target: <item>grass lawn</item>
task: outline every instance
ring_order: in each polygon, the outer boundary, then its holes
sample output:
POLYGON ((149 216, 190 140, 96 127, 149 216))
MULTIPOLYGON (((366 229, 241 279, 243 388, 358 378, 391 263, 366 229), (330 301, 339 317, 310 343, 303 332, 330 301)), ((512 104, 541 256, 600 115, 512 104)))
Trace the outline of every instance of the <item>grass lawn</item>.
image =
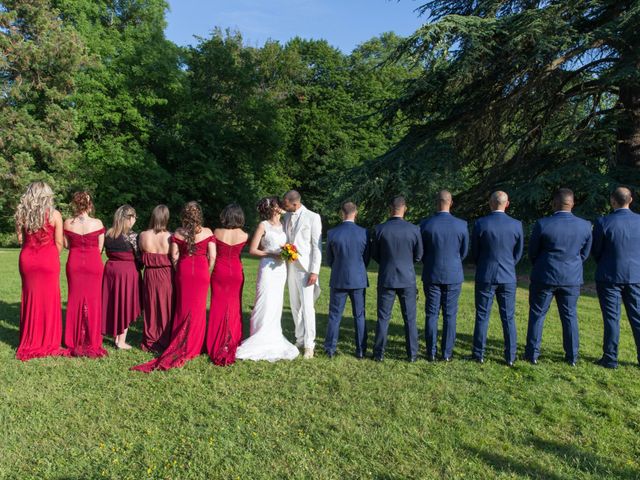
MULTIPOLYGON (((110 356, 100 360, 52 358, 21 363, 14 358, 17 343, 20 294, 17 250, 0 250, 0 478, 132 478, 540 478, 559 479, 640 478, 640 370, 635 363, 635 348, 625 316, 622 323, 620 368, 614 372, 591 364, 601 353, 602 323, 596 297, 583 295, 579 304, 581 360, 574 369, 563 363, 560 323, 554 305, 545 326, 540 365, 534 366, 520 362, 511 370, 502 363, 502 333, 495 306, 489 332, 487 361, 483 366, 462 360, 470 351, 473 328, 473 282, 465 282, 461 300, 455 356, 451 363, 405 362, 402 320, 396 304, 385 362, 359 361, 352 356, 352 319, 347 306, 337 358, 331 361, 319 353, 315 360, 272 363, 242 362, 227 368, 214 367, 205 355, 176 370, 147 375, 127 369, 151 357, 140 350, 116 351, 105 341, 110 356)), ((244 296, 245 332, 253 300, 257 261, 245 259, 246 281, 244 296)), ((517 315, 519 354, 523 351, 527 318, 527 289, 519 288, 517 315)), ((318 302, 318 331, 321 343, 326 326, 328 299, 328 270, 320 275, 326 289, 318 302)), ((375 288, 370 289, 367 302, 370 333, 375 327, 375 288)), ((292 338, 292 319, 287 309, 282 320, 287 337, 292 338)), ((135 345, 140 342, 140 325, 137 321, 129 340, 135 345)), ((419 324, 422 335, 425 321, 421 312, 419 324)), ((67 296, 63 273, 63 301, 67 296)), ((375 286, 375 272, 369 278, 375 286)))

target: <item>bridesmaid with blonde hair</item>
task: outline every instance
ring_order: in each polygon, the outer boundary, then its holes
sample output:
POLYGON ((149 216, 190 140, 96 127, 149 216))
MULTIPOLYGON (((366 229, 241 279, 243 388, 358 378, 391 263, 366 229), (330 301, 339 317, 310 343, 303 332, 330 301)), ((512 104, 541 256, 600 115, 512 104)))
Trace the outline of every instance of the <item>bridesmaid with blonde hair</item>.
POLYGON ((64 245, 70 250, 66 268, 68 287, 68 296, 64 340, 66 346, 70 349, 73 356, 82 356, 96 358, 107 355, 107 351, 102 346, 101 322, 102 308, 101 288, 104 268, 101 255, 105 236, 105 230, 101 221, 90 216, 94 209, 91 195, 85 191, 80 191, 73 194, 71 205, 74 216, 64 221, 64 245))
POLYGON ((17 359, 24 361, 34 358, 49 356, 69 356, 69 351, 61 347, 62 333, 62 316, 59 279, 60 273, 60 262, 59 255, 63 247, 63 222, 61 214, 54 208, 54 193, 47 183, 39 181, 30 184, 21 198, 15 213, 16 232, 21 248, 19 259, 19 267, 22 283, 22 289, 20 315, 19 342, 16 354, 17 359))
POLYGON ((148 229, 142 232, 139 237, 139 245, 144 266, 143 297, 144 324, 141 348, 146 351, 161 352, 168 346, 170 340, 174 298, 173 285, 173 270, 169 254, 171 233, 167 230, 170 214, 168 207, 164 205, 157 205, 152 212, 148 229))
POLYGON ((113 337, 115 345, 118 349, 131 349, 130 345, 126 343, 126 337, 129 325, 141 315, 140 296, 140 286, 141 280, 139 264, 139 252, 137 242, 137 235, 132 229, 136 221, 136 213, 134 208, 125 204, 118 208, 115 213, 112 227, 106 232, 104 248, 108 257, 104 271, 102 290, 102 334, 113 337))

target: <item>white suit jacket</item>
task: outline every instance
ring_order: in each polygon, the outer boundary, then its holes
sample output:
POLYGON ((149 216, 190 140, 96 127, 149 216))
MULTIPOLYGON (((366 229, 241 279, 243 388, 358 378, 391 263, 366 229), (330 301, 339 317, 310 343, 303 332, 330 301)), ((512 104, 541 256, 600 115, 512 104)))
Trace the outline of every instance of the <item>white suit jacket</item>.
POLYGON ((284 227, 287 234, 288 242, 296 246, 298 250, 299 256, 297 261, 304 270, 310 273, 319 274, 321 265, 321 232, 322 228, 320 215, 307 209, 306 207, 302 206, 297 212, 297 218, 293 216, 291 212, 287 213, 284 218, 284 227))

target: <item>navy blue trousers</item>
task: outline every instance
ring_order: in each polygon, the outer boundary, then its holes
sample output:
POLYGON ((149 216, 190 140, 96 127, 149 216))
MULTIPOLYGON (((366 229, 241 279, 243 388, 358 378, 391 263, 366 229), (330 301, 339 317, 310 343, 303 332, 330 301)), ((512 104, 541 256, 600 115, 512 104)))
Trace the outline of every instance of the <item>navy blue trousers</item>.
POLYGON ((529 318, 525 354, 526 360, 536 360, 539 356, 544 322, 552 300, 555 297, 562 326, 563 346, 565 353, 565 360, 569 362, 577 362, 579 347, 579 338, 577 312, 577 302, 580 295, 580 286, 554 286, 531 283, 529 291, 529 318))
POLYGON ((364 356, 367 346, 367 334, 365 316, 365 289, 344 289, 330 288, 329 314, 324 346, 325 351, 329 354, 334 354, 336 350, 339 334, 339 329, 347 299, 350 298, 354 320, 355 340, 355 346, 356 356, 364 356))
POLYGON ((476 312, 472 353, 473 357, 483 358, 494 295, 499 307, 499 312, 502 324, 504 343, 504 358, 507 363, 516 361, 517 339, 515 320, 516 283, 503 284, 475 283, 475 302, 476 312))
POLYGON ((638 362, 640 362, 640 284, 618 284, 597 282, 597 290, 603 317, 604 326, 603 359, 609 366, 617 367, 618 359, 618 348, 620 333, 621 303, 623 303, 630 323, 632 332, 635 340, 638 362))
POLYGON ((452 355, 456 337, 456 324, 459 298, 462 284, 436 284, 424 283, 423 286, 426 299, 425 309, 426 315, 425 327, 426 351, 428 356, 435 356, 437 352, 438 317, 440 310, 442 310, 443 322, 443 328, 441 342, 441 353, 444 358, 450 358, 452 355))
POLYGON ((378 287, 377 304, 377 318, 374 347, 374 357, 378 358, 382 358, 386 347, 388 328, 391 317, 394 302, 396 296, 398 297, 404 322, 406 351, 409 358, 416 357, 418 353, 418 334, 416 318, 417 288, 414 286, 403 288, 390 288, 378 287))

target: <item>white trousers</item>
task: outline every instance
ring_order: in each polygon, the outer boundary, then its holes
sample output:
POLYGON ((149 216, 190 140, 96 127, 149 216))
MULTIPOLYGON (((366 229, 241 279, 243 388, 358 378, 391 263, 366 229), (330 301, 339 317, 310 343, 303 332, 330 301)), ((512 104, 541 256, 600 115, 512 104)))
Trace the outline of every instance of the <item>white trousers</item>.
POLYGON ((305 346, 303 348, 314 348, 315 344, 316 331, 315 310, 315 301, 319 292, 319 285, 307 286, 309 275, 297 262, 288 264, 288 285, 290 300, 290 304, 295 328, 296 344, 305 346))

